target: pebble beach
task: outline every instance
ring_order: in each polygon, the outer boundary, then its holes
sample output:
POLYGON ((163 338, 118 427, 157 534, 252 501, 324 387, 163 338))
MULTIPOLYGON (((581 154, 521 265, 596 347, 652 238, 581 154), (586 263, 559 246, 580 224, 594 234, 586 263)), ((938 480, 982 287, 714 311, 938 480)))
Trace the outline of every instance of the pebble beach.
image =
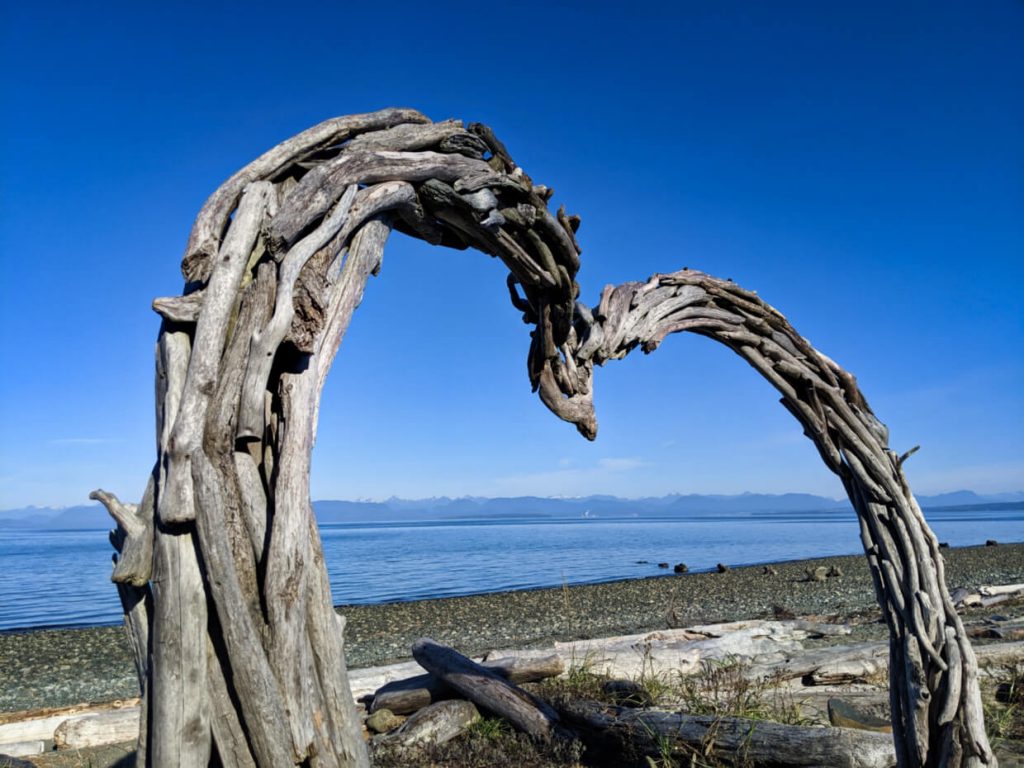
MULTIPOLYGON (((846 620, 857 616, 857 632, 866 637, 884 637, 865 557, 858 555, 775 564, 775 575, 765 575, 763 566, 738 567, 723 573, 672 574, 607 583, 367 606, 339 606, 346 619, 346 656, 352 669, 409 659, 412 641, 426 635, 470 655, 495 649, 543 647, 555 641, 637 633, 657 629, 750 618, 771 618, 780 611, 846 620), (821 581, 807 580, 806 571, 820 566, 839 569, 843 575, 821 581)), ((0 713, 132 698, 138 695, 138 686, 124 630, 119 626, 78 629, 0 632, 0 713)), ((949 588, 1024 582, 1024 543, 944 550, 949 588)), ((1006 610, 1022 611, 1018 600, 1006 610)), ((999 613, 999 605, 981 611, 999 613)))

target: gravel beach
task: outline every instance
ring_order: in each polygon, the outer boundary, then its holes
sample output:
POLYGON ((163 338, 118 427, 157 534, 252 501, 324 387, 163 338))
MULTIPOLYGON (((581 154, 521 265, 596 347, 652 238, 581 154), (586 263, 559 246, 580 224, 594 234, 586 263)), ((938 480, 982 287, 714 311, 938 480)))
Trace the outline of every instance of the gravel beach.
MULTIPOLYGON (((350 667, 357 668, 408 659, 413 640, 426 635, 471 655, 498 648, 542 647, 554 641, 626 634, 674 626, 774 616, 777 608, 801 615, 860 617, 859 634, 882 637, 886 627, 875 622, 877 608, 865 558, 860 555, 776 564, 777 575, 764 575, 762 566, 736 568, 723 573, 654 576, 663 572, 651 563, 652 578, 587 585, 370 606, 342 606, 338 609, 347 617, 346 654, 350 667), (806 580, 805 571, 820 566, 841 568, 844 576, 820 582, 806 580)), ((138 695, 137 680, 122 627, 0 633, 0 712, 127 699, 138 695)), ((949 588, 1024 582, 1024 544, 992 546, 944 550, 949 588)), ((1024 611, 1019 600, 1006 610, 1024 611)), ((987 613, 1007 612, 995 607, 982 610, 987 613)))

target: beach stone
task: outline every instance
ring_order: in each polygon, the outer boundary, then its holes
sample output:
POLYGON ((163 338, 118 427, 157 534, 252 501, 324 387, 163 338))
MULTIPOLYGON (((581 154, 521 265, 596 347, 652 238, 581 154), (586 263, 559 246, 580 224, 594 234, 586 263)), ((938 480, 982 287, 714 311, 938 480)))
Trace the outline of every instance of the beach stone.
POLYGON ((993 539, 989 539, 988 541, 987 539, 985 546, 987 547, 991 547, 998 546, 998 541, 997 541, 993 539))
POLYGON ((1024 627, 1018 626, 1012 627, 988 627, 986 633, 978 635, 973 635, 969 629, 968 632, 969 636, 973 636, 1010 641, 1017 641, 1024 640, 1024 627))
POLYGON ((602 691, 612 699, 617 705, 633 707, 648 707, 654 704, 653 698, 648 690, 639 683, 626 679, 613 679, 605 682, 602 686, 602 691))
POLYGON ((843 576, 843 572, 841 568, 837 565, 832 565, 828 570, 826 574, 828 578, 840 578, 843 576))
POLYGON ((940 542, 939 545, 939 549, 949 549, 951 545, 947 542, 940 542))
POLYGON ((688 572, 688 566, 684 563, 679 563, 675 565, 673 570, 677 574, 684 574, 688 572))
POLYGON ((716 567, 718 573, 725 573, 730 571, 730 567, 723 563, 718 563, 716 567))
POLYGON ((1020 686, 1012 683, 1003 682, 998 684, 995 694, 996 700, 1001 703, 1018 705, 1024 703, 1024 692, 1022 692, 1020 686))
MULTIPOLYGON (((0 754, 0 768, 35 768, 34 764, 30 762, 11 755, 4 754, 0 754)), ((42 748, 43 742, 38 742, 42 748)), ((39 752, 35 754, 41 753, 42 749, 40 748, 39 752)))
POLYGON ((796 618, 796 614, 792 610, 780 605, 773 605, 773 615, 776 620, 792 620, 796 618))
POLYGON ((827 703, 828 712, 830 723, 834 726, 884 733, 892 733, 892 723, 877 717, 856 707, 851 703, 840 698, 830 698, 827 703))
POLYGON ((768 565, 763 567, 763 574, 767 576, 778 576, 778 571, 774 566, 768 565))
POLYGON ((367 718, 366 723, 368 729, 376 733, 386 733, 397 728, 405 722, 405 718, 397 715, 387 709, 379 709, 367 718))
POLYGON ((813 569, 809 568, 805 569, 806 577, 806 581, 823 582, 826 580, 827 569, 823 566, 819 566, 813 569))

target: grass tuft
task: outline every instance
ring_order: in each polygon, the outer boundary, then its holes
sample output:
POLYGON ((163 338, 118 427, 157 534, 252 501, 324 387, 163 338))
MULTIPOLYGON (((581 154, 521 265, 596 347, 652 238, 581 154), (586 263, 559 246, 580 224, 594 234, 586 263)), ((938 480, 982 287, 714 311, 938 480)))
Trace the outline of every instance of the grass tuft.
POLYGON ((1024 741, 1024 667, 1016 665, 1004 668, 999 674, 991 677, 991 683, 983 688, 983 704, 986 729, 990 742, 994 747, 1008 741, 1024 741))

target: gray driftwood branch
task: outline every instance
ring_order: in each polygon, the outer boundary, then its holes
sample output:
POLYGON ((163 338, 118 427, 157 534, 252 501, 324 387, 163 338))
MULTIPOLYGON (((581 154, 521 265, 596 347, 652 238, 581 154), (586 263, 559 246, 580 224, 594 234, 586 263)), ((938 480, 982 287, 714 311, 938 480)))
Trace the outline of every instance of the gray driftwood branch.
POLYGON ((309 467, 322 385, 367 282, 380 268, 384 244, 393 229, 441 246, 478 249, 505 263, 510 300, 533 330, 527 356, 529 381, 547 407, 592 440, 597 430, 591 386, 594 367, 639 347, 650 352, 669 334, 689 330, 725 343, 768 379, 845 485, 860 519, 864 545, 892 636, 892 696, 897 756, 902 766, 996 765, 983 730, 975 658, 947 594, 941 556, 902 473, 902 460, 888 448, 886 430, 873 415, 851 375, 812 348, 777 311, 732 283, 688 270, 606 289, 594 309, 578 302, 579 218, 547 209, 552 190, 533 181, 486 125, 431 121, 412 109, 390 109, 326 121, 278 145, 232 176, 206 202, 195 221, 182 264, 184 294, 154 301, 162 323, 157 345, 157 460, 145 499, 137 510, 100 494, 120 525, 114 543, 124 548, 115 573, 135 640, 144 687, 138 763, 153 766, 368 766, 344 662, 342 622, 336 617, 309 495, 309 467))

